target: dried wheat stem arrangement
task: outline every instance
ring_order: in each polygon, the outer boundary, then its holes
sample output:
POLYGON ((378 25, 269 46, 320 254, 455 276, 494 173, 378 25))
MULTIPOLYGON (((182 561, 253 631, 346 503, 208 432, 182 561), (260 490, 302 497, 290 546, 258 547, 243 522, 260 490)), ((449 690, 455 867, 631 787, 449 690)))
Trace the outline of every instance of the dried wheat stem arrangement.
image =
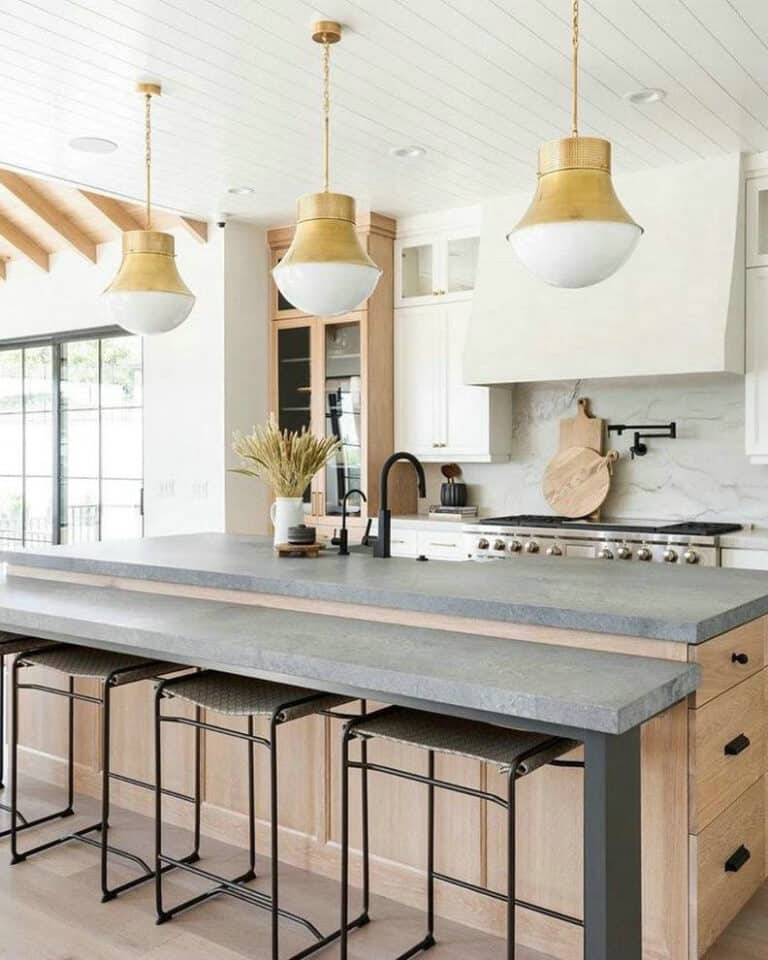
POLYGON ((272 416, 268 424, 255 427, 250 435, 245 436, 236 431, 233 437, 233 449, 245 465, 232 471, 260 479, 270 485, 276 497, 301 497, 314 476, 319 472, 337 451, 340 445, 335 438, 320 438, 304 428, 299 432, 285 430, 281 431, 272 416))

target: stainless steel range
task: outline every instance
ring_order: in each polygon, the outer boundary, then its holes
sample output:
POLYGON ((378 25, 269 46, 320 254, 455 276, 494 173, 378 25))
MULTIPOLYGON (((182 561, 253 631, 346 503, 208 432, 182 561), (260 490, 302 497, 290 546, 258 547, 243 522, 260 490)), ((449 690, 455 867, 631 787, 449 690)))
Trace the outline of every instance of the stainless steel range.
POLYGON ((512 559, 523 554, 555 559, 572 557, 593 559, 718 566, 720 562, 719 536, 742 529, 739 524, 699 522, 673 523, 630 521, 593 522, 549 516, 521 515, 486 519, 462 526, 467 554, 473 559, 512 559))

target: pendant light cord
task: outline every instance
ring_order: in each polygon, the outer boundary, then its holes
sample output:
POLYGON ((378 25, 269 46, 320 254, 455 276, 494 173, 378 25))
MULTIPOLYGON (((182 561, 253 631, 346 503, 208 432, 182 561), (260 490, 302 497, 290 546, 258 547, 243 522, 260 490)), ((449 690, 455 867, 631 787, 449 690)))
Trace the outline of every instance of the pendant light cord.
POLYGON ((151 103, 152 95, 148 92, 145 96, 145 157, 146 179, 146 231, 152 230, 151 221, 151 112, 151 103))
POLYGON ((323 192, 329 192, 329 145, 330 123, 330 43, 324 39, 323 46, 323 169, 323 192))
POLYGON ((572 135, 578 138, 578 90, 579 68, 579 0, 573 0, 572 37, 573 50, 572 81, 573 92, 572 111, 572 135))

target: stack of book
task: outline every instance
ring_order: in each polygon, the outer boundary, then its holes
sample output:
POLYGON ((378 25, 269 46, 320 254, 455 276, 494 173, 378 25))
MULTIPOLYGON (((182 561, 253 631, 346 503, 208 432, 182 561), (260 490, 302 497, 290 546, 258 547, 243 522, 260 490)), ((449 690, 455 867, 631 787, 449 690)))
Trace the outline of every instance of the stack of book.
POLYGON ((429 519, 469 519, 477 517, 479 509, 475 506, 469 506, 459 507, 451 506, 433 505, 429 507, 429 519))

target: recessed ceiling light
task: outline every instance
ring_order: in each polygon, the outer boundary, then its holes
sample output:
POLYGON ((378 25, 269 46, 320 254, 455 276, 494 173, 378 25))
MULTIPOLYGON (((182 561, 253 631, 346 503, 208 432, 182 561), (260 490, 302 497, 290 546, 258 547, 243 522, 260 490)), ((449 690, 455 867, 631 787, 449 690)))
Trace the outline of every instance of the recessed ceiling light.
POLYGON ((406 145, 408 146, 397 147, 390 150, 391 155, 397 158, 404 159, 412 159, 419 158, 425 155, 427 151, 424 147, 417 145, 406 145))
POLYGON ((624 94, 624 99, 636 105, 645 105, 660 102, 664 100, 666 96, 666 91, 659 88, 644 88, 635 91, 631 91, 624 94))
POLYGON ((255 193, 255 188, 251 186, 238 186, 228 188, 228 193, 235 195, 249 195, 255 193))
POLYGON ((118 143, 104 138, 87 136, 77 137, 69 141, 69 146, 73 149, 82 152, 97 154, 108 154, 114 152, 118 149, 118 143))

